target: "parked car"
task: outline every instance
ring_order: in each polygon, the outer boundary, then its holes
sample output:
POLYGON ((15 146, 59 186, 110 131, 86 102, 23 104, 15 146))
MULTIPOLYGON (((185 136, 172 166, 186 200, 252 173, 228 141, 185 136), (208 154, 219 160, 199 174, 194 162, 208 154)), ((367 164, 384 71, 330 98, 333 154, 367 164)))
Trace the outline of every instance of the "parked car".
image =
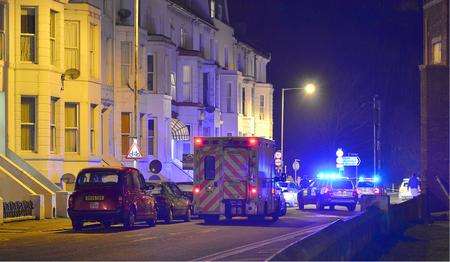
POLYGON ((177 182, 176 184, 180 190, 181 190, 183 194, 191 200, 192 203, 193 199, 193 182, 177 182))
POLYGON ((68 214, 72 222, 73 231, 78 231, 82 229, 84 222, 92 221, 101 222, 104 227, 107 228, 116 223, 123 223, 125 228, 131 229, 137 221, 146 221, 150 226, 154 226, 157 218, 156 203, 154 197, 152 197, 144 181, 142 174, 136 169, 128 167, 112 168, 87 168, 80 171, 76 179, 75 190, 69 198, 68 214))
POLYGON ((149 182, 148 184, 151 189, 151 194, 155 197, 157 205, 158 215, 158 219, 165 220, 165 223, 170 223, 176 219, 181 219, 185 221, 190 221, 191 218, 192 204, 191 200, 187 197, 186 197, 175 183, 171 182, 151 183, 149 182))
MULTIPOLYGON (((398 195, 400 200, 405 200, 413 198, 413 196, 409 187, 409 178, 404 178, 399 188, 399 193, 398 195)), ((421 193, 420 184, 418 189, 419 193, 419 194, 421 193)))
POLYGON ((309 204, 315 204, 317 210, 323 210, 325 206, 329 206, 331 210, 336 206, 345 206, 350 211, 354 211, 358 200, 358 196, 352 181, 348 178, 344 177, 340 177, 334 178, 317 179, 308 187, 299 191, 297 198, 298 198, 299 209, 304 209, 304 205, 309 204))
POLYGON ((362 195, 381 195, 385 194, 385 192, 384 187, 380 184, 378 180, 374 178, 359 178, 357 183, 356 185, 356 189, 358 194, 358 198, 361 198, 362 195))

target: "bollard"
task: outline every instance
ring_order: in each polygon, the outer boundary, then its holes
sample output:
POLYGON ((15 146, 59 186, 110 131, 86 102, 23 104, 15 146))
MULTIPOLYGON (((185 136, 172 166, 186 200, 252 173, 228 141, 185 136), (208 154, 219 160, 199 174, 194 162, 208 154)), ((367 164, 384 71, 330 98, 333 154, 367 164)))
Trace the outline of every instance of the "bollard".
POLYGON ((56 217, 68 218, 67 207, 68 209, 68 201, 70 194, 69 192, 65 191, 58 191, 60 192, 56 192, 56 217))
POLYGON ((3 199, 4 198, 0 197, 0 224, 4 223, 3 222, 3 199))
POLYGON ((32 194, 30 197, 30 198, 33 203, 33 210, 32 214, 37 220, 41 220, 45 218, 45 212, 44 199, 43 195, 36 194, 32 194))

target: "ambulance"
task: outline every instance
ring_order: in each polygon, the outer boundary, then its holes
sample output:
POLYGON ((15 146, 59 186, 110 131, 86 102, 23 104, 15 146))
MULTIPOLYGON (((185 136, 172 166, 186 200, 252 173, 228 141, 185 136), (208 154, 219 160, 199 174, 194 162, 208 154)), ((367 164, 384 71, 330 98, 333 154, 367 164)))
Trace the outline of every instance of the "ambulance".
POLYGON ((235 217, 245 217, 263 219, 268 215, 276 221, 280 216, 282 205, 281 193, 275 185, 274 155, 274 141, 256 137, 194 137, 194 174, 193 203, 196 213, 200 215, 207 224, 219 221, 221 215, 228 219, 235 217))

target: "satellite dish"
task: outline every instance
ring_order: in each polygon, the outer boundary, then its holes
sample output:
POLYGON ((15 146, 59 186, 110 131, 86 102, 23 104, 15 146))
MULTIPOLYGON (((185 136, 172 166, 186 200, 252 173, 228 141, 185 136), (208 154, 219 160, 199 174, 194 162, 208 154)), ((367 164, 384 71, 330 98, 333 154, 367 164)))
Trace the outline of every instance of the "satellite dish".
POLYGON ((75 183, 75 176, 73 174, 69 173, 65 173, 61 178, 61 182, 62 181, 67 184, 71 184, 75 183))
POLYGON ((215 110, 216 109, 212 106, 208 106, 205 108, 206 112, 211 113, 213 113, 215 110))
POLYGON ((65 75, 70 77, 70 79, 74 80, 78 78, 80 75, 80 71, 78 69, 74 68, 69 68, 71 69, 67 69, 64 74, 65 74, 65 75))
POLYGON ((150 172, 155 173, 153 174, 157 174, 160 173, 162 169, 162 165, 161 161, 155 159, 150 162, 149 167, 150 172))

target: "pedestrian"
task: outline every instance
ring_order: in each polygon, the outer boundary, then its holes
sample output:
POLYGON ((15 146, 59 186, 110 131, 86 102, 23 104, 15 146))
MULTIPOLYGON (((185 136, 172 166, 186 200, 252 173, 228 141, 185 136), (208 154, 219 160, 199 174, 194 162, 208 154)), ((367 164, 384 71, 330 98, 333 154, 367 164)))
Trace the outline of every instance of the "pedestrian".
POLYGON ((409 189, 411 193, 412 197, 415 197, 419 195, 419 188, 420 182, 416 174, 417 173, 413 173, 409 180, 408 185, 409 189))

